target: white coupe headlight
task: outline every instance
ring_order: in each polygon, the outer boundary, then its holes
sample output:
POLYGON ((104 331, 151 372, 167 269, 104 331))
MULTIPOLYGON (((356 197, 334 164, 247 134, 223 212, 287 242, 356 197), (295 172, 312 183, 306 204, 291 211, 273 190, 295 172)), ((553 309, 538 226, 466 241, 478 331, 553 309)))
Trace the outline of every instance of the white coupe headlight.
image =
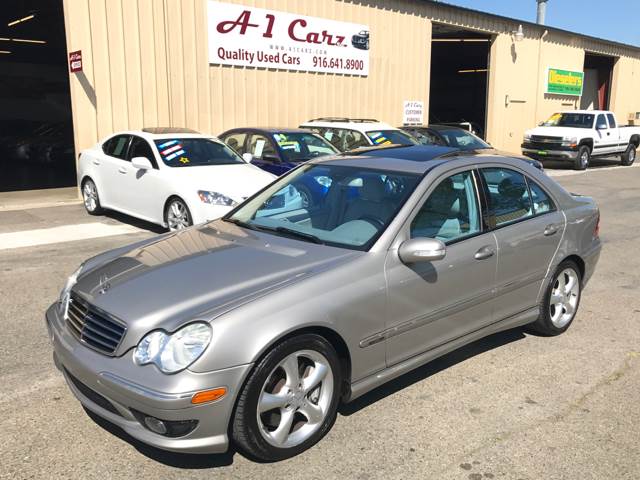
POLYGON ((79 275, 84 265, 81 265, 74 273, 69 276, 63 288, 60 293, 59 297, 58 306, 58 313, 66 320, 68 312, 68 308, 71 290, 76 283, 79 275))
POLYGON ((202 322, 196 322, 188 325, 171 334, 158 330, 149 333, 140 341, 134 352, 134 360, 139 366, 153 363, 164 373, 175 373, 186 368, 200 357, 210 342, 212 334, 210 325, 202 322))
POLYGON ((211 191, 205 191, 201 190, 197 192, 199 197, 202 202, 214 205, 231 206, 237 205, 237 202, 230 198, 220 193, 211 191))

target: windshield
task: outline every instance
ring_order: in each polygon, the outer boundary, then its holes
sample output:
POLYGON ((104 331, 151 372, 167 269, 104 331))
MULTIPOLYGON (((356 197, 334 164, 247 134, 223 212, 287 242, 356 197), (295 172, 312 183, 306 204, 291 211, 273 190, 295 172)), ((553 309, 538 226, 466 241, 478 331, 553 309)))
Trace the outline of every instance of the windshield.
POLYGON ((299 133, 301 132, 291 133, 284 132, 272 134, 274 139, 280 149, 283 160, 291 162, 300 162, 326 155, 331 155, 341 153, 333 145, 321 137, 317 135, 309 133, 299 133))
POLYGON ((240 206, 224 219, 250 229, 268 231, 276 235, 294 238, 304 241, 366 251, 383 232, 420 181, 420 176, 412 174, 326 164, 307 164, 278 179, 275 183, 240 206))
POLYGON ((437 131, 446 141, 448 146, 462 150, 490 149, 492 147, 488 144, 470 132, 456 128, 450 129, 441 129, 437 131))
POLYGON ((399 130, 384 130, 380 131, 370 131, 365 133, 375 145, 385 145, 394 144, 407 145, 418 144, 418 142, 408 134, 399 130))
POLYGON ((594 114, 576 113, 555 113, 546 121, 541 125, 546 126, 559 126, 590 129, 593 126, 594 114))
POLYGON ((224 144, 219 142, 204 138, 179 138, 171 139, 154 140, 155 144, 165 165, 172 167, 206 166, 217 165, 240 164, 246 164, 233 150, 224 144))

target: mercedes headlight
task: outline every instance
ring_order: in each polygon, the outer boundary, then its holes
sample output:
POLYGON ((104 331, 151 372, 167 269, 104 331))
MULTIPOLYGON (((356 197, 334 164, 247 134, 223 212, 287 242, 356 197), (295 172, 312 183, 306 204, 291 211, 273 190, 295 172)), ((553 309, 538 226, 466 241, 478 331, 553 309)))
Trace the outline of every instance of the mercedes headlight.
POLYGON ((69 276, 63 288, 60 293, 59 297, 58 306, 58 312, 66 321, 67 316, 71 290, 76 283, 79 275, 84 265, 81 265, 74 273, 69 276))
POLYGON ((158 330, 149 333, 140 341, 134 352, 134 361, 139 365, 154 364, 164 373, 171 374, 185 369, 199 358, 207 347, 211 339, 212 334, 210 325, 202 322, 197 322, 188 325, 171 334, 158 330))
POLYGON ((220 193, 211 191, 207 191, 199 190, 198 195, 202 202, 214 205, 229 206, 233 206, 237 205, 237 202, 230 198, 220 193))

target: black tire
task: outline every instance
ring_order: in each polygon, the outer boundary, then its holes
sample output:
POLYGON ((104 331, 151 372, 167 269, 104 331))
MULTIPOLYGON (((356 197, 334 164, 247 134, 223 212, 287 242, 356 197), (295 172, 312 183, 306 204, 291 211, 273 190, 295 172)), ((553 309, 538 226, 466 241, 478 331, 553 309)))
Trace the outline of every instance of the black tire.
POLYGON ((245 454, 257 460, 268 462, 278 461, 295 456, 313 446, 330 430, 334 423, 341 395, 342 377, 342 371, 340 361, 335 350, 327 340, 317 334, 304 334, 286 340, 274 347, 259 361, 250 375, 238 397, 231 425, 231 435, 235 443, 245 454), (319 353, 327 359, 330 365, 333 376, 333 392, 326 415, 317 431, 303 442, 290 448, 280 448, 273 445, 265 439, 258 424, 258 403, 263 387, 278 364, 288 356, 302 350, 311 350, 319 353))
POLYGON ((543 299, 540 305, 540 314, 537 320, 529 325, 530 330, 545 336, 555 336, 563 333, 569 328, 578 312, 581 297, 582 287, 582 276, 579 268, 576 263, 570 260, 565 260, 558 265, 545 291, 543 299), (576 299, 576 304, 573 315, 567 323, 560 327, 554 324, 551 318, 551 301, 552 293, 557 283, 559 275, 570 268, 575 274, 577 278, 579 290, 576 299))
POLYGON ((193 225, 193 220, 189 209, 185 202, 180 197, 173 197, 168 200, 165 208, 164 219, 168 229, 171 231, 179 230, 193 225), (184 219, 178 223, 177 217, 173 217, 174 213, 174 204, 184 215, 184 219), (172 218, 176 218, 176 220, 172 222, 172 218), (178 224, 177 228, 173 226, 178 224))
POLYGON ((83 199, 84 207, 88 214, 96 216, 104 214, 104 210, 101 205, 98 191, 94 181, 90 178, 86 178, 82 183, 81 187, 81 191, 83 199))
POLYGON ((587 145, 583 145, 579 147, 577 156, 574 162, 574 170, 586 170, 589 166, 591 155, 591 150, 587 145))
POLYGON ((636 152, 637 146, 632 143, 630 143, 627 148, 625 152, 621 156, 621 165, 626 166, 631 166, 634 162, 636 158, 636 152))

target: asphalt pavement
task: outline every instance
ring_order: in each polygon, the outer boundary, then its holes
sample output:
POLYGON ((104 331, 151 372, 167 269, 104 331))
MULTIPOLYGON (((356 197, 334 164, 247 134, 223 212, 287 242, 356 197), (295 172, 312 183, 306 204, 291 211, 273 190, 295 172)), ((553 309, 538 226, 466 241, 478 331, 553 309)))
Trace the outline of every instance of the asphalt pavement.
POLYGON ((88 256, 156 234, 160 229, 124 216, 88 217, 80 205, 0 212, 0 478, 23 479, 199 478, 410 479, 634 479, 640 477, 640 259, 637 248, 640 237, 640 168, 609 167, 606 163, 586 172, 550 171, 569 191, 594 196, 601 207, 601 235, 605 246, 596 272, 584 293, 577 319, 566 334, 553 338, 537 337, 518 329, 491 336, 422 367, 342 407, 334 428, 317 446, 299 456, 280 463, 258 464, 233 451, 223 455, 196 456, 167 453, 142 445, 106 422, 87 414, 71 394, 53 363, 43 320, 44 309, 55 300, 66 277, 88 256), (103 225, 98 236, 87 238, 94 222, 103 225), (64 235, 47 229, 72 226, 64 235), (33 245, 33 231, 37 231, 44 240, 33 245))

